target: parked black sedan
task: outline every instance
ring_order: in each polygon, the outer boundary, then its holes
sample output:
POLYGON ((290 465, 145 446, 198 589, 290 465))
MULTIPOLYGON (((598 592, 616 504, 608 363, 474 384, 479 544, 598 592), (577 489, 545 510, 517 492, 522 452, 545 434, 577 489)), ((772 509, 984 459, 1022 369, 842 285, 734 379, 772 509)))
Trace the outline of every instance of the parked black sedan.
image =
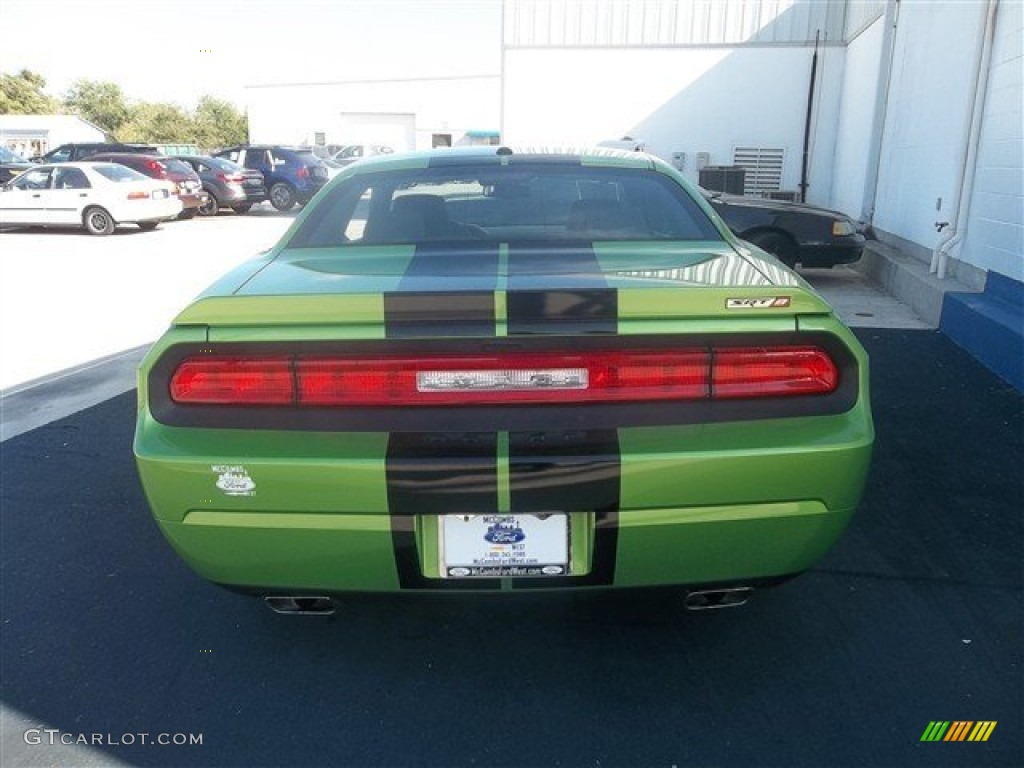
POLYGON ((753 197, 730 195, 706 190, 702 190, 709 202, 727 224, 737 235, 774 255, 789 266, 794 266, 798 263, 805 267, 828 267, 856 262, 862 254, 865 238, 853 220, 839 212, 810 205, 753 197))
POLYGON ((252 205, 268 199, 263 175, 258 171, 245 168, 225 158, 197 155, 181 155, 174 158, 190 164, 199 175, 204 189, 208 193, 209 201, 198 209, 201 216, 214 216, 223 208, 231 208, 237 213, 247 213, 252 205))
POLYGON ((22 172, 32 167, 34 164, 6 148, 0 145, 0 185, 4 184, 12 178, 18 175, 22 172))

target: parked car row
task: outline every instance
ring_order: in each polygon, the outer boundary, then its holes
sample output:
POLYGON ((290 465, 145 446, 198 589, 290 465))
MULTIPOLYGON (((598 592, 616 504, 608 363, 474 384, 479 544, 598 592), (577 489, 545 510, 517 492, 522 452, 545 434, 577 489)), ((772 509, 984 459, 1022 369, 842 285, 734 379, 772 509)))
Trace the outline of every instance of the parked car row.
MULTIPOLYGON (((313 149, 266 145, 238 145, 221 150, 212 155, 161 156, 154 146, 94 143, 62 145, 38 159, 54 164, 80 160, 117 162, 151 178, 170 181, 182 206, 178 218, 217 214, 225 207, 244 214, 259 202, 268 201, 279 211, 288 211, 296 205, 305 205, 330 180, 350 164, 368 157, 390 154, 392 148, 382 145, 349 145, 339 149, 331 160, 318 157, 313 149)), ((855 262, 861 257, 865 239, 853 220, 839 212, 809 205, 703 191, 705 198, 735 234, 772 254, 789 266, 826 267, 855 262)), ((31 163, 4 149, 0 157, 0 183, 8 183, 13 176, 33 167, 31 163)), ((17 202, 17 195, 0 201, 0 208, 6 209, 7 203, 17 202)), ((13 212, 0 213, 0 223, 7 223, 13 212)), ((28 215, 22 207, 18 216, 28 215)))
MULTIPOLYGON (((103 208, 105 217, 114 223, 139 223, 135 218, 121 218, 113 209, 124 212, 120 198, 108 205, 97 203, 98 192, 80 194, 74 206, 67 207, 70 197, 49 194, 61 188, 54 186, 65 174, 55 174, 56 170, 70 163, 115 163, 134 172, 135 176, 167 182, 166 188, 179 204, 173 216, 190 218, 196 215, 216 215, 223 207, 245 214, 255 204, 267 200, 278 210, 286 211, 298 204, 306 204, 331 177, 331 170, 311 150, 270 145, 239 145, 222 150, 211 156, 200 155, 164 156, 153 146, 109 143, 65 144, 29 162, 6 149, 0 158, 4 194, 0 194, 0 225, 79 226, 94 234, 109 234, 113 226, 91 226, 89 221, 96 208, 103 208), (18 182, 28 171, 34 171, 30 178, 18 182), (59 214, 48 206, 59 203, 59 214)), ((91 174, 83 177, 89 189, 104 187, 91 174)), ((168 216, 160 216, 152 226, 168 216)))
POLYGON ((312 149, 287 147, 276 145, 239 145, 216 152, 215 157, 230 160, 246 169, 259 172, 264 180, 267 198, 276 210, 286 211, 298 204, 305 205, 326 184, 330 176, 328 168, 314 153, 312 149))
POLYGON ((0 189, 0 225, 21 225, 83 228, 92 235, 110 235, 119 223, 137 224, 143 230, 153 230, 160 222, 172 219, 182 213, 182 202, 172 181, 151 178, 120 163, 106 162, 69 162, 34 166, 24 171, 0 189))

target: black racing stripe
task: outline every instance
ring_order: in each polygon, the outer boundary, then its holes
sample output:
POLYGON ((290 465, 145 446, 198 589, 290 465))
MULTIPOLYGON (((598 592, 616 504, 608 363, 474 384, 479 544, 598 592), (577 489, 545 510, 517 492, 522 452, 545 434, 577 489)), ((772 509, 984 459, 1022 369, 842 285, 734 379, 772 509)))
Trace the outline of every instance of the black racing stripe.
POLYGON ((577 430, 564 432, 511 432, 509 436, 509 473, 511 512, 519 513, 596 511, 596 527, 591 572, 585 576, 548 579, 515 579, 514 588, 538 588, 576 585, 581 586, 611 585, 614 580, 617 552, 621 481, 621 456, 617 430, 577 430))
POLYGON ((492 579, 459 580, 426 578, 423 574, 415 534, 416 515, 465 514, 485 514, 498 512, 497 432, 483 433, 394 433, 390 435, 386 458, 386 484, 393 545, 401 589, 500 589, 500 580, 492 579))
POLYGON ((608 287, 592 245, 580 243, 567 247, 552 248, 538 245, 510 244, 508 256, 507 317, 509 335, 551 334, 616 334, 618 324, 617 290, 608 287))
POLYGON ((384 293, 384 313, 387 338, 439 338, 455 336, 477 336, 492 337, 496 335, 495 296, 499 260, 497 244, 428 243, 416 246, 413 257, 395 292, 384 293))

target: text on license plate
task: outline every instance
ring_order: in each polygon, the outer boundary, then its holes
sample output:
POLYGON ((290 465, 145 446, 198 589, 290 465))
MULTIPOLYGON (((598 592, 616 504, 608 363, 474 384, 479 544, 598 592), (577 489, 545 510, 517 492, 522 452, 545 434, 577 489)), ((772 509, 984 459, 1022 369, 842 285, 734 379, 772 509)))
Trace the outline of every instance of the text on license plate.
POLYGON ((561 513, 544 515, 512 514, 464 515, 444 515, 440 519, 441 576, 445 578, 475 578, 551 576, 567 575, 569 571, 569 534, 568 515, 561 513))

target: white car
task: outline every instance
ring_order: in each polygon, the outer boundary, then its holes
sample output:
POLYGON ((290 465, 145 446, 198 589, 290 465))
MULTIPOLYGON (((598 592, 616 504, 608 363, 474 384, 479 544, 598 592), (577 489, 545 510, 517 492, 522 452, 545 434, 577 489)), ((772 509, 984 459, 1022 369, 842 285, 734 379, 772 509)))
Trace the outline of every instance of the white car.
POLYGON ((331 160, 343 167, 364 158, 384 154, 392 154, 394 151, 392 147, 385 145, 346 145, 332 156, 331 160))
POLYGON ((0 226, 24 225, 85 228, 92 235, 109 235, 119 223, 137 224, 143 230, 153 230, 159 222, 175 218, 182 208, 172 183, 150 178, 120 164, 96 162, 71 162, 40 165, 25 171, 0 188, 0 226))

